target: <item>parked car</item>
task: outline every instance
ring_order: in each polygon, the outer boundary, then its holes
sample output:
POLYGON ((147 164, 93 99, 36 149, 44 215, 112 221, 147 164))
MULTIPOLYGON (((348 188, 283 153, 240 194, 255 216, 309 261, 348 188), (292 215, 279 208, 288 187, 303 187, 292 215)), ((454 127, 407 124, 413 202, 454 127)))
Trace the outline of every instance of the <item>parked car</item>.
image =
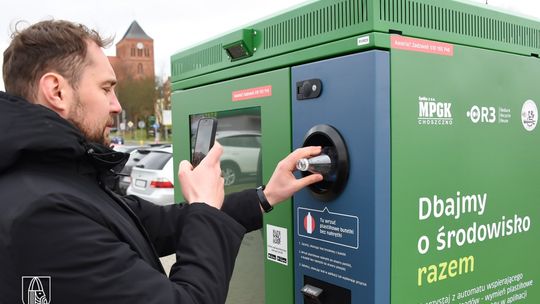
POLYGON ((165 205, 174 203, 174 184, 172 150, 170 145, 165 147, 151 148, 144 150, 149 152, 132 168, 131 175, 131 182, 126 191, 128 195, 135 195, 159 205, 165 205))
POLYGON ((125 142, 123 137, 119 136, 115 136, 110 139, 110 140, 112 144, 123 145, 124 143, 125 142))
POLYGON ((118 192, 121 194, 125 194, 128 187, 131 183, 131 175, 132 167, 134 166, 148 154, 149 152, 147 147, 140 147, 130 153, 130 157, 121 171, 119 175, 120 175, 118 182, 118 192))
POLYGON ((261 134, 253 131, 221 131, 216 134, 216 139, 223 147, 223 154, 221 158, 221 163, 222 175, 224 179, 225 186, 229 186, 248 179, 255 179, 260 172, 260 154, 261 142, 260 140, 261 134))
POLYGON ((123 168, 120 172, 117 184, 114 190, 120 194, 125 195, 128 187, 131 183, 131 175, 132 167, 134 166, 149 153, 150 148, 171 146, 170 145, 160 144, 152 144, 154 145, 142 146, 127 146, 123 145, 114 147, 114 150, 121 152, 130 153, 129 159, 123 168))
POLYGON ((120 152, 126 153, 130 153, 139 148, 140 148, 140 146, 124 145, 114 145, 113 148, 113 150, 120 152))

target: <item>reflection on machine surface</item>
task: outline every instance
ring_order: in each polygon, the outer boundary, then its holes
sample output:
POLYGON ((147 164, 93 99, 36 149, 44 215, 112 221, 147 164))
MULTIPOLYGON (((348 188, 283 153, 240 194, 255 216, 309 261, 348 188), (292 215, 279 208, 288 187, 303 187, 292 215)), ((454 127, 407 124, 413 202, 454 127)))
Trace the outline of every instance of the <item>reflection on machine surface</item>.
MULTIPOLYGON (((193 152, 194 136, 197 132, 198 121, 203 117, 215 117, 218 121, 216 140, 223 146, 223 153, 221 159, 221 166, 225 187, 225 194, 232 193, 256 187, 262 184, 261 128, 261 116, 259 107, 199 114, 190 116, 191 130, 191 150, 193 152)), ((264 243, 261 229, 245 235, 241 245, 230 284, 226 303, 233 304, 264 304, 264 243)))

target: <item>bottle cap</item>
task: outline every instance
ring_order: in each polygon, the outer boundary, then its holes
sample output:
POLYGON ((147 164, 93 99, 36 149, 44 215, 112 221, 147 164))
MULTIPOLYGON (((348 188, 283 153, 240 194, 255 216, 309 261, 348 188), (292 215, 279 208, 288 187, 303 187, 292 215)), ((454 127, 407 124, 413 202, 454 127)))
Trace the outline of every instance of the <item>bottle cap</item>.
POLYGON ((308 159, 304 158, 298 160, 296 164, 296 168, 301 171, 307 171, 309 167, 309 163, 308 159))

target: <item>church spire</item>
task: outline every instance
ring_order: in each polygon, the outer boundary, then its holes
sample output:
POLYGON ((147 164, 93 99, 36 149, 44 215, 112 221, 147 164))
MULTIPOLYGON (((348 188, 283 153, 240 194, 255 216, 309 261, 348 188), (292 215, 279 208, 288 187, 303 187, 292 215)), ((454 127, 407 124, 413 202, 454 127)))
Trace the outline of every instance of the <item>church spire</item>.
POLYGON ((153 40, 152 38, 147 35, 137 22, 138 21, 133 21, 129 27, 125 34, 121 40, 128 39, 144 39, 153 40))

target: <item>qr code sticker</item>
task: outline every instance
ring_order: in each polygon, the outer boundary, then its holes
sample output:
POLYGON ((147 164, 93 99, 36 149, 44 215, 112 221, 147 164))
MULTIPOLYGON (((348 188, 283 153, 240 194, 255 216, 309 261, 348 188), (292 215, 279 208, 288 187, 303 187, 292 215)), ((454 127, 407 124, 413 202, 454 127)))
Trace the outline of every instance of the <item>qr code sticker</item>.
POLYGON ((277 230, 273 230, 273 243, 276 244, 281 244, 281 231, 277 230))
POLYGON ((288 236, 286 228, 270 225, 267 224, 266 234, 267 252, 267 259, 274 262, 284 265, 288 266, 288 236))

